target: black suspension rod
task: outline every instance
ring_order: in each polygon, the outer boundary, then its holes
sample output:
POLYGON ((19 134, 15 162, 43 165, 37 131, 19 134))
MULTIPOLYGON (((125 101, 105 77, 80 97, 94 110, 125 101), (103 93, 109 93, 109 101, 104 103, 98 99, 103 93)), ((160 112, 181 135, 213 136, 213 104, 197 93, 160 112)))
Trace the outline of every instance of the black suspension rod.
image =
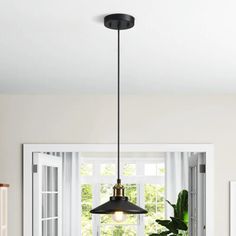
POLYGON ((117 111, 118 118, 117 116, 118 123, 117 132, 117 179, 118 183, 122 182, 120 180, 120 29, 118 29, 118 48, 117 46, 118 52, 118 59, 117 63, 118 67, 117 74, 118 83, 117 90, 117 105, 118 113, 117 111))

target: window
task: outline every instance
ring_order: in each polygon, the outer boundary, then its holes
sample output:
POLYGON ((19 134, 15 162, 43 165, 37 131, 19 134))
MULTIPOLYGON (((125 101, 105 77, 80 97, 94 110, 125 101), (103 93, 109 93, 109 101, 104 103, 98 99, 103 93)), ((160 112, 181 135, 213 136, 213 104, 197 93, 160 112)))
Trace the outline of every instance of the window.
POLYGON ((157 218, 164 219, 165 215, 165 160, 163 155, 155 154, 159 156, 149 157, 144 154, 138 156, 130 153, 122 157, 121 168, 121 176, 122 182, 125 186, 125 195, 128 196, 130 201, 145 208, 150 212, 146 215, 127 215, 127 218, 125 222, 119 224, 114 222, 111 215, 91 215, 89 212, 92 208, 106 202, 113 193, 113 186, 116 181, 116 158, 114 153, 107 154, 96 156, 96 153, 92 154, 88 155, 80 155, 81 161, 80 165, 81 185, 82 232, 82 236, 94 235, 107 236, 118 236, 122 235, 131 236, 140 236, 152 234, 158 231, 158 226, 155 221, 157 218))

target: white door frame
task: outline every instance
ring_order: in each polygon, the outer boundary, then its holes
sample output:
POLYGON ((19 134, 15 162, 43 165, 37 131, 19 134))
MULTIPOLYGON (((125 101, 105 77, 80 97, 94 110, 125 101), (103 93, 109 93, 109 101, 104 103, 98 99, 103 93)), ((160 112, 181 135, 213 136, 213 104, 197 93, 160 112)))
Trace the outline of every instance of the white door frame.
MULTIPOLYGON (((115 152, 117 148, 117 144, 24 144, 23 147, 23 236, 33 236, 33 225, 32 214, 33 210, 32 206, 33 198, 33 190, 32 188, 33 184, 32 179, 33 153, 38 152, 115 152)), ((206 222, 206 235, 209 236, 214 235, 214 144, 121 144, 121 150, 125 152, 202 152, 206 153, 206 222)))

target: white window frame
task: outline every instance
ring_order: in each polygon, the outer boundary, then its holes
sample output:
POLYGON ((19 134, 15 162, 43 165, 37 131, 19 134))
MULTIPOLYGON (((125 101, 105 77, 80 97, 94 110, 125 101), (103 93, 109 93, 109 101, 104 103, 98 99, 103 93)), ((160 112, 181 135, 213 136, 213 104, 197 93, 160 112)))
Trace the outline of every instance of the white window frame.
MULTIPOLYGON (((23 147, 23 236, 33 236, 33 220, 32 222, 33 209, 32 205, 33 199, 33 188, 32 190, 33 182, 32 174, 33 158, 33 153, 38 152, 116 152, 117 144, 24 144, 23 147)), ((206 235, 214 235, 214 144, 122 144, 120 149, 124 152, 202 152, 206 153, 206 220, 206 235)))
MULTIPOLYGON (((137 184, 137 202, 136 204, 145 209, 145 201, 144 190, 145 184, 165 185, 165 175, 161 176, 155 175, 145 176, 145 164, 152 164, 165 163, 165 156, 158 156, 156 157, 125 157, 125 156, 121 158, 121 169, 123 171, 124 164, 136 164, 136 175, 130 176, 124 176, 122 172, 120 174, 123 184, 137 184)), ((117 166, 115 167, 115 171, 114 175, 110 176, 101 176, 99 172, 100 170, 101 164, 112 164, 116 163, 116 157, 103 158, 101 157, 81 157, 81 163, 92 164, 93 166, 93 175, 89 176, 80 176, 81 184, 88 184, 92 186, 93 191, 93 195, 97 198, 93 198, 93 202, 92 206, 93 208, 101 204, 100 199, 100 195, 99 184, 111 184, 111 188, 115 184, 116 180, 116 176, 117 166)), ((142 236, 145 234, 144 219, 144 215, 137 215, 137 224, 124 224, 124 226, 134 226, 136 229, 137 236, 142 236)), ((93 231, 93 236, 99 235, 101 223, 100 222, 100 215, 93 215, 92 217, 93 225, 92 223, 93 231)), ((108 224, 104 226, 109 226, 108 224)))

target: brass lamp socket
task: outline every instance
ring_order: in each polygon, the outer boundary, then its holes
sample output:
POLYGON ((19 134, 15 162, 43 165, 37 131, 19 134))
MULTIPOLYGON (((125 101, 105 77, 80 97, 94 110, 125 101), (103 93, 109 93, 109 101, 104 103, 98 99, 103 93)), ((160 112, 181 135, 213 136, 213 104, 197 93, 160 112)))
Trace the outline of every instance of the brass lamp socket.
POLYGON ((120 183, 118 183, 114 185, 113 190, 113 196, 116 197, 124 197, 125 196, 124 193, 124 189, 125 189, 123 185, 120 183))

